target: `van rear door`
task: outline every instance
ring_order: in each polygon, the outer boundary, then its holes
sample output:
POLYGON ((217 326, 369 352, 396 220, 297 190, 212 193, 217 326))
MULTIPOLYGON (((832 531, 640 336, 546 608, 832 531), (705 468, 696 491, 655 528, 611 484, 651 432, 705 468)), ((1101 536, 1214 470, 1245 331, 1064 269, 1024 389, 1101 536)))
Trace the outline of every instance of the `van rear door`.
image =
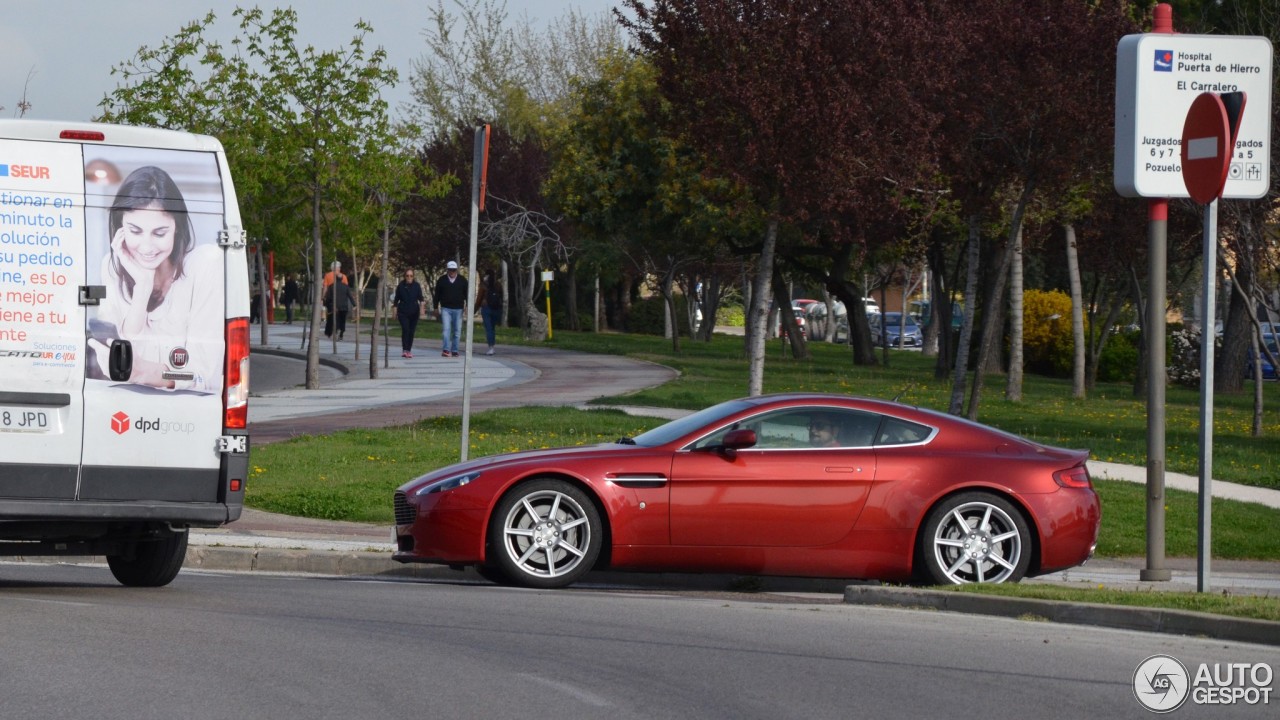
POLYGON ((85 186, 88 283, 105 289, 101 304, 88 310, 86 332, 95 351, 123 339, 132 346, 133 366, 129 381, 113 381, 96 351, 96 362, 86 365, 83 466, 78 498, 84 501, 145 501, 161 503, 225 503, 221 488, 219 438, 223 435, 227 254, 217 241, 228 226, 219 156, 215 151, 146 148, 85 144, 85 166, 109 168, 106 179, 85 186), (155 273, 155 292, 150 299, 133 292, 131 273, 155 273), (129 317, 140 308, 144 323, 129 317))
POLYGON ((81 456, 84 376, 85 312, 79 301, 86 274, 84 188, 84 168, 79 145, 0 138, 0 448, 0 498, 67 500, 75 497, 81 456))

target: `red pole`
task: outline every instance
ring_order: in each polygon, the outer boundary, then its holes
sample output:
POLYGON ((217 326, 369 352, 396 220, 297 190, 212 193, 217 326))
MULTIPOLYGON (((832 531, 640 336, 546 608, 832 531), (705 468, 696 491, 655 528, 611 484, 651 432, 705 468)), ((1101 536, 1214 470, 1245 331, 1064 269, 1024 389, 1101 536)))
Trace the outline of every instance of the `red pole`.
MULTIPOLYGON (((1169 200, 1165 198, 1150 198, 1148 207, 1149 251, 1148 301, 1146 327, 1148 388, 1147 397, 1147 462, 1146 466, 1147 566, 1139 573, 1142 581, 1171 581, 1171 571, 1165 567, 1165 509, 1166 421, 1165 411, 1166 383, 1165 351, 1167 286, 1167 225, 1169 200)), ((1153 10, 1153 33, 1174 34, 1172 5, 1161 2, 1153 10)))
POLYGON ((268 277, 268 298, 269 296, 268 305, 267 322, 274 324, 274 315, 276 304, 276 295, 274 287, 274 281, 275 277, 274 268, 274 251, 269 251, 267 255, 268 277))

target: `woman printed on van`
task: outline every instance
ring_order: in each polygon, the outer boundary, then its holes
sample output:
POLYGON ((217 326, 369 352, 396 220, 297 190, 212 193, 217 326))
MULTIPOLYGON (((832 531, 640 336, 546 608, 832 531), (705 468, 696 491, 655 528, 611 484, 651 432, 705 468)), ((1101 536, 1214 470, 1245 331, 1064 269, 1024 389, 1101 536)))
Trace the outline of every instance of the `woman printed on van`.
MULTIPOLYGON (((150 165, 133 171, 121 186, 109 212, 110 249, 102 264, 107 293, 98 310, 98 320, 113 324, 118 337, 133 344, 132 374, 127 382, 163 389, 216 393, 222 388, 223 317, 221 252, 214 244, 195 245, 194 232, 182 192, 166 171, 150 165)), ((95 350, 98 368, 106 374, 107 343, 99 342, 95 350)))

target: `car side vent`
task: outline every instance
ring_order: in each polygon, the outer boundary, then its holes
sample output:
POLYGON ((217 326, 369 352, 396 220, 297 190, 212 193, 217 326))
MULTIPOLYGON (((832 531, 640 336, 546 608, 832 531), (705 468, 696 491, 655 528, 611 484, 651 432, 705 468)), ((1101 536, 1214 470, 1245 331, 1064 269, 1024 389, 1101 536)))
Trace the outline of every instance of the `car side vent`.
POLYGON ((394 513, 396 525, 405 525, 412 524, 416 517, 416 510, 408 501, 406 495, 403 491, 396 491, 394 497, 394 513))

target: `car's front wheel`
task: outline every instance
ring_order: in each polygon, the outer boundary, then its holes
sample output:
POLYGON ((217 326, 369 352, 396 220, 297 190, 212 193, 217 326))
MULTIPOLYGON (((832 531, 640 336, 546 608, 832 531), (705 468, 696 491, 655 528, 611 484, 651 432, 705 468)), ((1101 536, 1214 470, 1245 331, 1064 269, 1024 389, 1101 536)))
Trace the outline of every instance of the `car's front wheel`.
POLYGON ((1016 582, 1024 576, 1028 567, 1032 550, 1029 528, 1021 512, 1005 499, 990 493, 978 491, 961 493, 943 501, 928 514, 920 533, 920 554, 926 579, 936 584, 993 583, 1016 582))
POLYGON ((510 491, 500 502, 492 518, 489 534, 493 556, 490 560, 499 572, 513 583, 527 587, 556 588, 570 585, 591 570, 599 555, 603 537, 602 523, 595 505, 582 490, 567 482, 555 479, 540 479, 521 484, 510 491))

